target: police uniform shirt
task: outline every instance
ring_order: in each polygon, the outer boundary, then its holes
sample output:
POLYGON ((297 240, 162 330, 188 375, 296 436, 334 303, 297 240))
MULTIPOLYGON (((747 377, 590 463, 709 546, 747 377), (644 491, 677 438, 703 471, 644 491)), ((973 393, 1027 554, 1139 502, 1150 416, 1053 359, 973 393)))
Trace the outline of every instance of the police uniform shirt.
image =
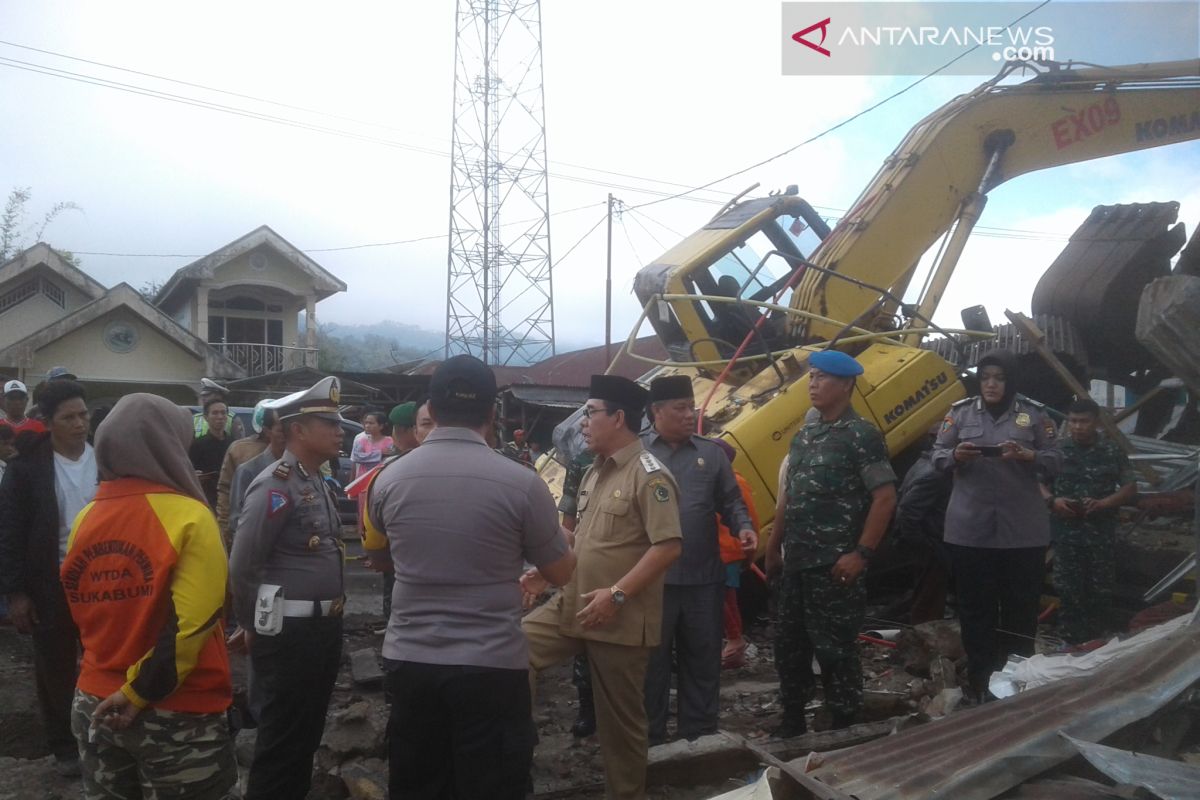
POLYGON ((343 597, 343 548, 340 522, 332 492, 319 473, 309 473, 288 450, 250 483, 238 520, 230 566, 231 580, 237 619, 252 620, 258 588, 261 584, 281 585, 287 600, 333 600, 343 597))
POLYGON ((1017 400, 996 419, 988 410, 979 396, 956 402, 943 422, 931 459, 935 468, 945 471, 954 470, 955 479, 945 522, 945 541, 950 544, 986 548, 1022 548, 1047 546, 1050 538, 1049 518, 1038 484, 1038 473, 1053 477, 1058 472, 1062 456, 1057 446, 1054 425, 1036 406, 1017 400), (953 451, 959 443, 968 442, 978 446, 998 445, 1010 440, 1036 452, 1034 463, 981 456, 968 463, 956 463, 953 451))
POLYGON ((641 592, 628 598, 611 622, 598 628, 584 630, 575 615, 586 605, 580 595, 598 589, 607 590, 618 583, 654 544, 681 537, 677 484, 669 471, 644 448, 638 439, 607 458, 598 457, 583 478, 578 502, 580 518, 575 534, 576 571, 554 602, 558 604, 560 631, 566 636, 633 646, 658 646, 661 636, 663 577, 658 578, 641 592))
POLYGON ((679 486, 679 506, 684 543, 682 556, 666 572, 666 585, 697 585, 724 582, 726 570, 720 558, 716 516, 718 512, 733 532, 754 528, 729 461, 723 450, 710 440, 694 435, 677 447, 671 447, 654 429, 642 434, 643 447, 667 467, 679 486))

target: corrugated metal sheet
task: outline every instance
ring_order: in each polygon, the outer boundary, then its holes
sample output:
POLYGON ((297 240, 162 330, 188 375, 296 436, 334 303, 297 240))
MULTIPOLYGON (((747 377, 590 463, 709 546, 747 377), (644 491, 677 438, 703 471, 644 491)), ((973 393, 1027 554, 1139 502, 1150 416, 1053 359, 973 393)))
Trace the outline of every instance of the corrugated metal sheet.
POLYGON ((1144 754, 1140 754, 1075 739, 1064 734, 1064 738, 1072 744, 1091 764, 1117 783, 1144 787, 1164 800, 1193 800, 1200 797, 1200 768, 1184 763, 1144 754))
POLYGON ((1097 741, 1159 709, 1200 678, 1200 627, 1193 625, 1084 677, 1051 684, 888 737, 828 755, 811 776, 861 800, 903 800, 921 798, 952 798, 956 800, 987 800, 1076 755, 1073 747, 1058 734, 1060 730, 1084 740, 1097 741))

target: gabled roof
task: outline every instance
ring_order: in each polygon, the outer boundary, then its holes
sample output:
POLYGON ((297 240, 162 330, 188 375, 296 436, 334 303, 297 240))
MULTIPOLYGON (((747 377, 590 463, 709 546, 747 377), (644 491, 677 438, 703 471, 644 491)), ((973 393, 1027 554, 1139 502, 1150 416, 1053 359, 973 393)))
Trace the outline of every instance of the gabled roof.
POLYGON ((56 251, 47 244, 40 242, 18 253, 6 262, 0 265, 0 284, 6 283, 41 266, 45 266, 91 299, 97 299, 105 294, 106 288, 84 272, 68 262, 56 251))
POLYGON ((264 245, 274 249, 294 266, 312 278, 318 299, 325 299, 333 294, 347 290, 347 285, 266 225, 262 225, 249 233, 175 272, 159 291, 154 299, 154 305, 161 305, 175 293, 193 282, 213 277, 216 269, 240 255, 264 245))
POLYGON ((226 375, 245 375, 245 369, 225 357, 198 337, 184 328, 156 307, 148 303, 137 290, 126 283, 121 283, 98 298, 0 351, 0 363, 12 361, 20 354, 34 352, 120 307, 125 307, 183 349, 199 359, 204 360, 214 358, 224 362, 226 375))

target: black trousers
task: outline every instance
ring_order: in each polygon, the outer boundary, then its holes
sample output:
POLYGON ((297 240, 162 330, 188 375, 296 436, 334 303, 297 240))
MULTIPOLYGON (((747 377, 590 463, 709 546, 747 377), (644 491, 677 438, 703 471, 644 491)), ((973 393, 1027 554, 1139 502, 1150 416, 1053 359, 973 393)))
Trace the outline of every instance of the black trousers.
POLYGON ((963 646, 967 654, 969 679, 974 690, 985 689, 991 672, 1001 668, 1010 654, 1028 656, 1033 654, 1041 587, 1045 571, 1045 548, 981 548, 947 544, 953 565, 963 646))
POLYGON ((251 653, 257 699, 261 704, 254 758, 250 771, 245 800, 303 800, 310 789, 314 754, 321 741, 329 702, 340 664, 342 647, 342 619, 338 617, 319 618, 285 618, 282 632, 275 636, 256 635, 251 653))
POLYGON ((526 794, 535 740, 527 670, 398 662, 391 662, 386 680, 392 699, 388 728, 389 797, 393 800, 523 800, 526 794))
POLYGON ((645 699, 650 739, 666 740, 673 649, 678 670, 677 710, 678 714, 677 735, 688 740, 718 731, 724 596, 724 583, 696 585, 668 585, 664 587, 661 643, 652 653, 646 675, 645 699))
POLYGON ((49 750, 56 758, 78 758, 77 744, 71 729, 71 711, 78 671, 80 644, 78 631, 73 621, 61 586, 56 582, 31 595, 39 621, 32 633, 36 694, 49 750))

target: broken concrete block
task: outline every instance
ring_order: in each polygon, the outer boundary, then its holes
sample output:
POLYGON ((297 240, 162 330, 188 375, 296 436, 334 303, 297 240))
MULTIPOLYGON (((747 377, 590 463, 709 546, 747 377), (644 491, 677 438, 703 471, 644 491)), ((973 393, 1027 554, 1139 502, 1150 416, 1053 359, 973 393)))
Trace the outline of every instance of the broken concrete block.
POLYGON ((362 761, 345 765, 340 772, 341 778, 352 800, 387 800, 387 766, 382 760, 373 758, 362 761))
POLYGON ((334 761, 341 763, 352 757, 364 757, 381 756, 384 752, 383 734, 385 726, 374 718, 370 704, 366 702, 358 702, 343 711, 331 714, 327 720, 320 750, 328 752, 334 761))
POLYGON ((900 636, 898 643, 898 653, 906 671, 910 674, 926 678, 931 677, 931 664, 937 658, 944 657, 953 662, 964 657, 959 627, 957 620, 939 620, 920 624, 904 631, 900 636))
POLYGON ((384 674, 379 665, 378 654, 374 648, 363 648, 350 653, 352 681, 358 685, 381 685, 384 679, 384 674))

